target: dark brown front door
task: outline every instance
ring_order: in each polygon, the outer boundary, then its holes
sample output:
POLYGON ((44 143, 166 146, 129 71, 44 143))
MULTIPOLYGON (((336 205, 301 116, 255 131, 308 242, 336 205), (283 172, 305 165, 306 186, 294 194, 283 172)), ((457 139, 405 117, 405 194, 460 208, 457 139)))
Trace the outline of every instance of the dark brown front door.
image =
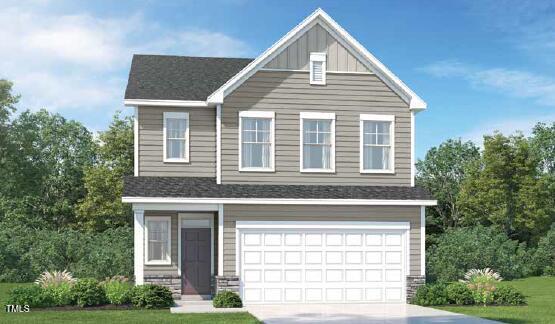
POLYGON ((211 230, 207 228, 198 228, 194 229, 181 229, 182 239, 181 243, 182 255, 182 271, 183 275, 182 282, 182 293, 185 295, 209 295, 211 292, 210 286, 211 272, 211 230))

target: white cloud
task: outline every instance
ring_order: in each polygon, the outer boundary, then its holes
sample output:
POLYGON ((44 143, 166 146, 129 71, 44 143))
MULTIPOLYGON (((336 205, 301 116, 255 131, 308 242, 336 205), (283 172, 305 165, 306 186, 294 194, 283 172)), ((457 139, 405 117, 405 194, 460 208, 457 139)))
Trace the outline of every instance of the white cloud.
POLYGON ((95 16, 88 13, 61 13, 58 7, 56 11, 50 9, 48 2, 40 1, 37 4, 29 5, 13 2, 6 4, 0 12, 0 43, 2 47, 0 54, 0 78, 6 78, 14 82, 16 92, 22 95, 21 107, 33 109, 46 108, 60 111, 100 109, 104 111, 113 111, 122 106, 122 99, 129 65, 133 53, 142 53, 207 56, 245 56, 250 54, 250 48, 242 41, 220 32, 202 29, 193 29, 165 28, 154 22, 146 20, 140 13, 133 14, 120 18, 108 18, 95 16))
POLYGON ((420 69, 422 71, 439 78, 459 78, 469 81, 475 88, 494 90, 509 96, 523 98, 527 98, 535 100, 539 104, 550 106, 555 106, 555 79, 545 76, 539 75, 524 71, 501 68, 480 68, 476 66, 466 64, 453 60, 446 60, 431 64, 420 69))

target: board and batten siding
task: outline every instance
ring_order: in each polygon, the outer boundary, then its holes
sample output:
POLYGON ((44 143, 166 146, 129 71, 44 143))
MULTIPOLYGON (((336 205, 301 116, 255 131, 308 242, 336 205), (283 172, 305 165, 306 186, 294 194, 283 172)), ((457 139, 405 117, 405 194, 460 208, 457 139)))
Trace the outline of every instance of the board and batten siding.
MULTIPOLYGON (((178 231, 179 225, 178 216, 179 212, 175 211, 145 211, 145 217, 150 217, 171 216, 171 264, 167 265, 144 265, 144 276, 167 275, 178 276, 178 267, 179 257, 178 259, 179 239, 178 231)), ((218 218, 216 213, 214 213, 213 223, 214 225, 214 236, 212 239, 214 242, 214 258, 212 262, 214 262, 214 270, 217 274, 218 264, 218 218)), ((145 260, 145 256, 143 253, 143 260, 145 260)), ((144 241, 146 242, 146 236, 144 241)), ((146 243, 145 247, 146 250, 146 243)))
POLYGON ((140 106, 138 109, 139 119, 139 176, 164 176, 215 177, 216 167, 216 135, 215 108, 187 108, 153 107, 140 106), (163 112, 189 112, 190 137, 189 162, 184 163, 163 162, 163 112))
POLYGON ((356 72, 370 72, 365 66, 331 34, 319 24, 317 24, 292 43, 273 59, 265 65, 265 68, 272 69, 308 70, 310 53, 315 52, 326 53, 326 59, 327 71, 356 72))
POLYGON ((383 221, 410 222, 410 275, 420 275, 420 264, 421 260, 420 253, 420 206, 337 206, 297 205, 224 205, 224 275, 235 275, 236 257, 236 221, 383 221))
POLYGON ((306 184, 410 186, 411 180, 411 140, 410 111, 408 105, 374 74, 333 73, 327 75, 327 85, 309 85, 309 76, 308 72, 282 71, 259 71, 226 98, 222 110, 222 183, 306 184), (239 172, 238 116, 240 111, 275 111, 275 172, 239 172), (336 138, 335 173, 300 173, 300 127, 299 118, 300 112, 334 112, 336 116, 336 138), (378 114, 395 115, 395 174, 360 174, 360 114, 378 114))

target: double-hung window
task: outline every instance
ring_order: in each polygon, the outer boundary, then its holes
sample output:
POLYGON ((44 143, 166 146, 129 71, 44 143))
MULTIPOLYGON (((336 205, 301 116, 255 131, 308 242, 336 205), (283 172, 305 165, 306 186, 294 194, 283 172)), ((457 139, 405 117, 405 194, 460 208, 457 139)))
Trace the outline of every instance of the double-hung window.
POLYGON ((163 140, 164 162, 189 162, 189 114, 186 112, 164 112, 163 117, 163 140))
POLYGON ((145 222, 146 232, 145 239, 146 243, 145 256, 145 264, 171 264, 171 218, 163 216, 153 216, 151 217, 145 217, 145 222))
POLYGON ((323 113, 301 112, 300 115, 301 161, 300 172, 335 172, 335 113, 323 113))
POLYGON ((395 116, 391 115, 370 115, 362 114, 360 117, 360 173, 394 173, 394 128, 395 116))
POLYGON ((270 111, 240 111, 239 116, 239 171, 274 171, 275 147, 274 141, 275 119, 275 113, 270 111))

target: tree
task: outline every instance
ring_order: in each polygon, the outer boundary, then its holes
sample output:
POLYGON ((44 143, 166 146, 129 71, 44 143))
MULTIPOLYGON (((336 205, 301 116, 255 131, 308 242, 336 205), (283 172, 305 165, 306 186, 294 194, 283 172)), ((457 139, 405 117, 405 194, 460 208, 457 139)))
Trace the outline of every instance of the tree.
POLYGON ((431 229, 431 233, 444 232, 447 228, 456 227, 460 225, 461 214, 458 201, 459 188, 466 175, 465 170, 468 164, 479 160, 480 156, 479 149, 470 141, 463 143, 460 139, 456 140, 451 139, 439 145, 439 147, 432 147, 427 153, 424 160, 419 160, 416 165, 417 171, 416 183, 427 189, 438 202, 438 205, 433 207, 427 217, 427 226, 431 229))
POLYGON ((469 225, 482 224, 488 226, 492 225, 501 229, 510 237, 521 241, 536 242, 538 238, 546 232, 554 218, 553 196, 555 192, 550 179, 540 172, 538 167, 540 159, 532 147, 530 141, 520 134, 507 137, 495 132, 494 136, 484 136, 484 149, 481 161, 472 164, 467 177, 462 183, 460 191, 459 202, 464 215, 462 224, 469 225))
POLYGON ((93 164, 95 157, 95 148, 91 133, 79 122, 67 120, 58 114, 52 114, 43 109, 37 112, 25 111, 11 122, 6 139, 10 148, 7 153, 5 159, 6 169, 0 174, 2 185, 2 189, 0 193, 0 206, 3 216, 3 220, 15 223, 24 223, 34 226, 44 226, 58 228, 67 226, 74 222, 74 208, 77 202, 84 196, 83 179, 83 171, 85 167, 93 164))
POLYGON ((533 148, 535 149, 540 159, 540 170, 543 172, 547 172, 555 175, 555 122, 552 122, 551 125, 543 123, 537 123, 533 129, 531 140, 533 148))
POLYGON ((77 208, 79 223, 85 229, 97 231, 102 231, 109 228, 130 225, 132 218, 130 206, 121 202, 121 198, 123 191, 123 176, 133 174, 133 159, 134 155, 133 142, 133 120, 129 117, 121 118, 117 112, 107 131, 99 133, 99 158, 96 164, 85 170, 85 181, 86 195, 77 208))

